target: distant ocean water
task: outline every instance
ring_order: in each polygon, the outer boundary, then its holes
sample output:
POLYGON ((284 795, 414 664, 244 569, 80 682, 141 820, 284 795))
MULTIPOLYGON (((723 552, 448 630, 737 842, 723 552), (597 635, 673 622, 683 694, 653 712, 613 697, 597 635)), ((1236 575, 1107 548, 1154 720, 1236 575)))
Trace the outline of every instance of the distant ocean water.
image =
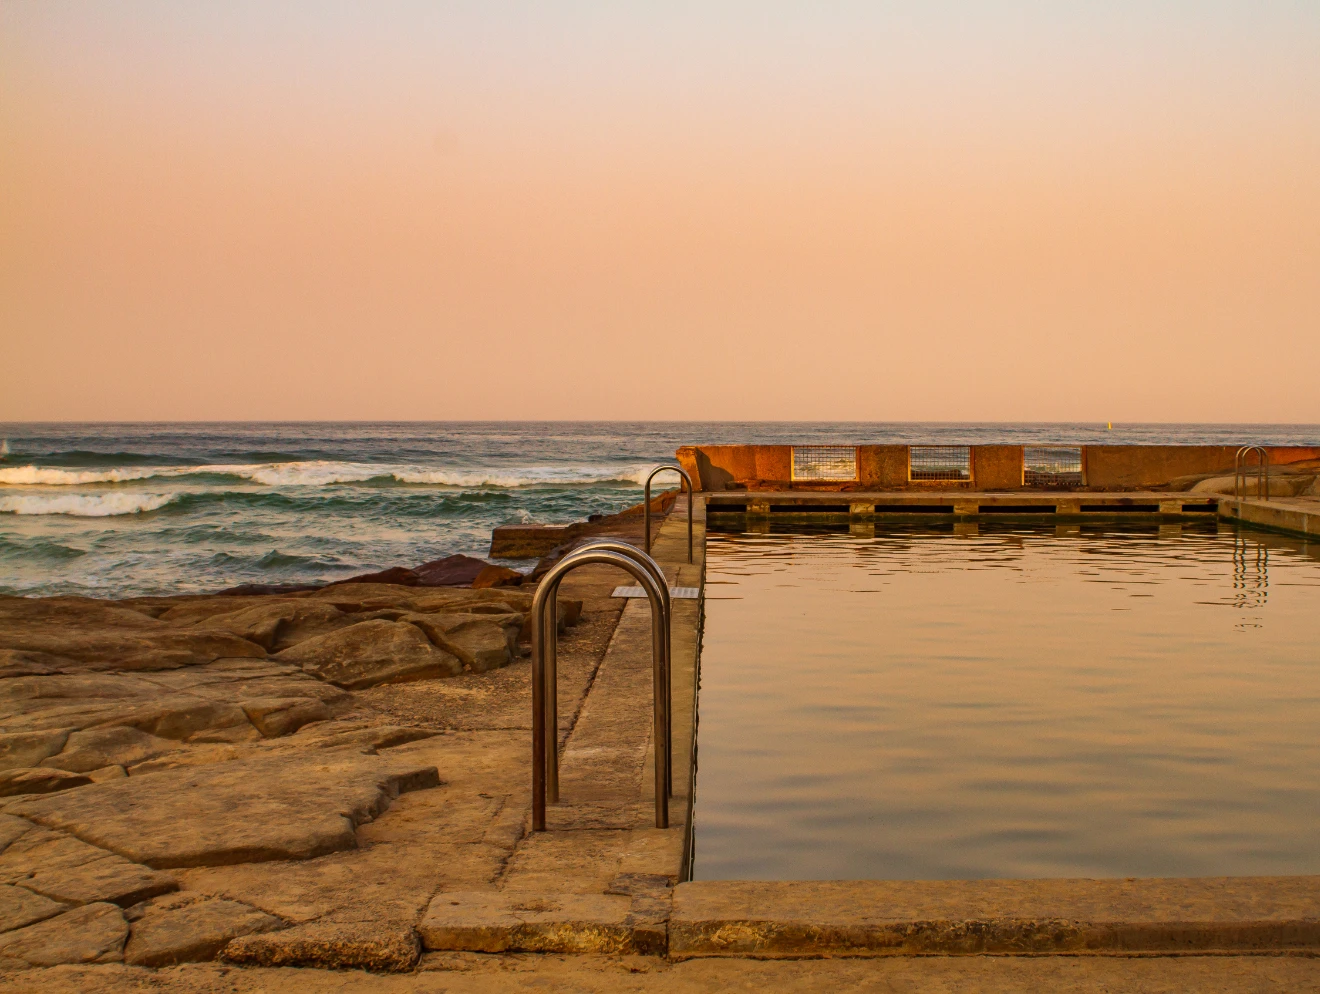
POLYGON ((0 594, 79 594, 101 597, 209 591, 244 582, 316 582, 395 565, 412 565, 454 552, 485 556, 493 526, 511 521, 569 522, 593 513, 613 513, 639 501, 646 472, 658 462, 671 462, 678 445, 703 443, 1120 444, 1317 444, 1320 425, 1124 425, 1044 423, 578 422, 401 423, 113 423, 0 424, 0 594))

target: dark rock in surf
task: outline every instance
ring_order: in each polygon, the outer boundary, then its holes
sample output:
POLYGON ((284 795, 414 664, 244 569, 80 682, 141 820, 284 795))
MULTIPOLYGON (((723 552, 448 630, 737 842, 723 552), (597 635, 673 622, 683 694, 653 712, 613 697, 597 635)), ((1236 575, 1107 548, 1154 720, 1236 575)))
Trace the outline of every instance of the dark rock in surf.
POLYGON ((381 571, 356 576, 334 582, 329 586, 354 583, 368 583, 389 584, 403 586, 417 586, 421 581, 419 575, 413 570, 403 567, 393 567, 381 571))
POLYGON ((490 565, 483 560, 458 554, 427 562, 417 567, 413 571, 418 577, 420 586, 453 586, 470 587, 483 570, 490 565))
POLYGON ((296 593, 321 589, 324 584, 264 584, 248 583, 225 589, 218 592, 217 596, 248 596, 282 594, 296 593))

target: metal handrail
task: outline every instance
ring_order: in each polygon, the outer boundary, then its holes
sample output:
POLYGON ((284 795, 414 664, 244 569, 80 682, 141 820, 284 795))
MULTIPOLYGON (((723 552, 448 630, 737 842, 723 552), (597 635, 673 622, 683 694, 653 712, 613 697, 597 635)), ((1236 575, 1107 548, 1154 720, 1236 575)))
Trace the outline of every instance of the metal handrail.
POLYGON ((1263 496, 1264 500, 1269 501, 1269 452, 1264 446, 1257 444, 1240 446, 1235 455, 1234 476, 1234 499, 1242 499, 1247 477, 1247 459, 1252 452, 1258 453, 1257 474, 1257 497, 1263 496), (1238 485, 1241 480, 1241 489, 1238 485))
MULTIPOLYGON (((652 614, 653 696, 653 729, 655 741, 655 811, 657 828, 668 828, 669 816, 669 703, 664 692, 669 685, 665 635, 670 625, 664 597, 647 568, 626 555, 606 550, 588 549, 570 554, 551 567, 540 581, 532 605, 532 751, 533 755, 532 812, 532 831, 545 831, 549 751, 547 747, 546 609, 564 576, 580 566, 594 564, 615 565, 634 577, 647 595, 652 614)), ((552 733, 557 737, 557 726, 552 733)))
MULTIPOLYGON (((664 665, 665 678, 664 697, 667 704, 667 742, 669 750, 666 761, 669 772, 668 791, 673 797, 672 722, 672 602, 667 579, 658 563, 643 551, 628 543, 608 538, 587 539, 569 554, 575 554, 587 549, 598 549, 617 553, 628 557, 649 571, 661 594, 666 620, 665 626, 664 665)), ((557 700, 557 587, 549 596, 545 635, 546 649, 547 725, 549 729, 558 730, 557 700)), ((556 803, 559 797, 558 774, 558 750, 557 733, 548 738, 547 761, 549 802, 556 803)))
MULTIPOLYGON (((693 506, 694 502, 693 485, 690 477, 681 467, 670 465, 663 465, 654 469, 648 476, 645 482, 645 538, 644 551, 649 554, 651 547, 650 527, 651 513, 651 507, 650 496, 652 479, 659 473, 669 470, 677 472, 687 484, 689 498, 688 503, 688 555, 687 560, 688 564, 693 564, 693 506)), ((680 482, 680 494, 682 490, 682 482, 680 482)))

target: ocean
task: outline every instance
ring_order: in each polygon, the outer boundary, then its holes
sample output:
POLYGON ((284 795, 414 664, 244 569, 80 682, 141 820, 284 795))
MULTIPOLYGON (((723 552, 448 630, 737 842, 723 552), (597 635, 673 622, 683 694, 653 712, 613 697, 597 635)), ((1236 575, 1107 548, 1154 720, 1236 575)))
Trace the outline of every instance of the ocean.
POLYGON ((34 596, 72 594, 100 597, 206 592, 246 582, 293 583, 328 581, 396 565, 409 566, 456 552, 485 557, 493 527, 507 522, 570 522, 594 513, 611 514, 640 501, 642 480, 655 464, 672 461, 678 445, 699 443, 1122 444, 1317 444, 1320 425, 1077 424, 1049 423, 569 422, 333 423, 0 423, 0 593, 34 596))

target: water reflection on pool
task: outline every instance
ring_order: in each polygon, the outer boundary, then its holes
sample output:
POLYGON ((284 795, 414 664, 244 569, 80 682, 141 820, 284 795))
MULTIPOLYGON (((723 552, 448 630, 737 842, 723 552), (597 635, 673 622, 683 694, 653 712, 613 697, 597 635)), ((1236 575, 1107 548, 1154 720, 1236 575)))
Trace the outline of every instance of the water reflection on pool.
POLYGON ((1181 876, 1320 873, 1320 546, 1268 535, 1224 529, 962 528, 878 529, 872 534, 711 534, 701 680, 695 859, 696 879, 767 879, 1181 876))

